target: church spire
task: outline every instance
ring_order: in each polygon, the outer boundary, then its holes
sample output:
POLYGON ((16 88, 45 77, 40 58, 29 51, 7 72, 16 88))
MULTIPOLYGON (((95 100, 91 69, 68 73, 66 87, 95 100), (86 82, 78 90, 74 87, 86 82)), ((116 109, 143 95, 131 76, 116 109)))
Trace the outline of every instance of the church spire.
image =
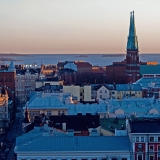
POLYGON ((24 117, 23 123, 30 123, 30 120, 28 110, 27 108, 28 104, 26 104, 26 105, 25 118, 24 117))
POLYGON ((134 16, 134 12, 135 11, 131 12, 130 19, 130 24, 129 33, 127 45, 127 50, 134 50, 132 51, 137 50, 138 50, 138 42, 136 34, 135 23, 134 16))

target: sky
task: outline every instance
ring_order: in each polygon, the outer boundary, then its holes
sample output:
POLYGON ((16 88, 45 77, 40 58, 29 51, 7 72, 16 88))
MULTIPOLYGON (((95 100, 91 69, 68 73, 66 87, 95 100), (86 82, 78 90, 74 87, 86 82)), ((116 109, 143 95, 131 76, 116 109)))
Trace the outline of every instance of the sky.
POLYGON ((76 53, 80 54, 87 53, 125 53, 126 51, 127 38, 129 30, 129 24, 130 12, 134 10, 135 14, 135 18, 136 32, 138 37, 139 49, 140 53, 160 53, 160 8, 159 10, 160 0, 0 0, 0 53, 46 53, 61 54, 76 53))

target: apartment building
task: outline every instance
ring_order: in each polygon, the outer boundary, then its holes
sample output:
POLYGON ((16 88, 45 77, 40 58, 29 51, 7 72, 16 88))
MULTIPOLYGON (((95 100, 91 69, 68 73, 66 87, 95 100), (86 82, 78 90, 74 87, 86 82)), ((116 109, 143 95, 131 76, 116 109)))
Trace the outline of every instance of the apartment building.
POLYGON ((77 97, 77 100, 81 102, 88 103, 94 103, 96 99, 95 98, 92 94, 92 86, 90 85, 80 85, 82 86, 78 85, 64 85, 63 88, 63 92, 66 93, 70 93, 75 97, 77 97))
POLYGON ((157 120, 153 119, 147 119, 147 118, 143 120, 133 121, 129 121, 128 126, 128 132, 130 136, 133 152, 134 160, 160 160, 160 121, 158 118, 157 120))
POLYGON ((17 103, 22 103, 26 102, 29 97, 30 91, 34 91, 36 87, 36 81, 38 78, 39 73, 38 72, 37 70, 32 68, 27 68, 29 69, 18 69, 16 70, 15 85, 15 94, 17 103))

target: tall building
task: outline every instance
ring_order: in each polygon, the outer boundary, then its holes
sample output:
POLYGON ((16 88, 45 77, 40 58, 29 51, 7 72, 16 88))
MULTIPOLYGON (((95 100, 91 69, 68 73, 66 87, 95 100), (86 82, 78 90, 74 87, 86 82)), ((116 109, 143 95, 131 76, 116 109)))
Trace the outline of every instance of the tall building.
POLYGON ((126 76, 126 83, 130 83, 134 82, 140 78, 140 66, 139 61, 138 46, 138 42, 136 34, 135 23, 134 16, 134 12, 135 11, 131 12, 130 19, 130 24, 128 40, 127 45, 126 63, 126 72, 125 70, 126 76))

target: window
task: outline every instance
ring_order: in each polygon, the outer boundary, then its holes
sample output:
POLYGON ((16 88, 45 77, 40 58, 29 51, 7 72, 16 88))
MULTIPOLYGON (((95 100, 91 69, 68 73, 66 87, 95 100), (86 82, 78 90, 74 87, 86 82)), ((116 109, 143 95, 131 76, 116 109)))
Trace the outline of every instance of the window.
POLYGON ((144 137, 141 137, 141 142, 144 142, 144 137))
POLYGON ((157 146, 157 151, 160 152, 160 145, 157 146))
POLYGON ((100 93, 102 93, 102 90, 100 90, 100 93))
POLYGON ((137 155, 137 160, 143 160, 143 156, 141 155, 137 155))
POLYGON ((154 155, 152 154, 149 155, 149 160, 154 160, 154 155))
POLYGON ((58 111, 58 115, 60 115, 60 111, 58 111))
POLYGON ((50 116, 51 116, 51 111, 47 111, 47 115, 50 116))
POLYGON ((101 100, 102 99, 102 95, 100 95, 101 100))
POLYGON ((142 144, 138 144, 137 149, 138 152, 142 152, 143 151, 143 147, 142 144))
POLYGON ((152 152, 153 152, 154 148, 154 146, 152 145, 149 146, 149 151, 152 152))
POLYGON ((158 137, 158 142, 160 142, 160 137, 158 137))
POLYGON ((139 137, 136 137, 136 142, 139 142, 139 137))
POLYGON ((105 90, 105 93, 107 93, 107 90, 105 90))
POLYGON ((115 94, 114 90, 113 92, 112 90, 112 94, 115 94))
POLYGON ((157 160, 160 160, 160 154, 157 154, 157 160))
POLYGON ((154 142, 154 137, 150 137, 150 142, 154 142))

